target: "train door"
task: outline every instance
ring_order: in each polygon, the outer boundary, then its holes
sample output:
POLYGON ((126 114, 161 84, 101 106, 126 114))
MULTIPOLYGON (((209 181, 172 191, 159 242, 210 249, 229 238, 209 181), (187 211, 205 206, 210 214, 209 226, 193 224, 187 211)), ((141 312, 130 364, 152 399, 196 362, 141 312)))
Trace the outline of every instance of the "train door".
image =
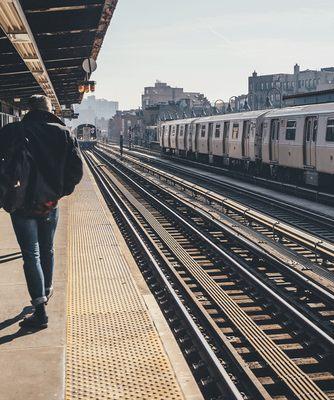
POLYGON ((317 139, 318 121, 318 117, 308 117, 305 119, 304 138, 304 165, 314 167, 316 166, 316 143, 317 139))
POLYGON ((195 146, 194 151, 197 152, 198 150, 198 143, 200 132, 201 125, 200 124, 196 124, 195 136, 194 145, 195 146))
POLYGON ((279 150, 279 141, 280 123, 279 119, 274 119, 272 120, 271 121, 270 133, 269 146, 269 151, 270 161, 278 162, 279 150))
POLYGON ((224 122, 223 137, 223 154, 228 154, 228 138, 230 123, 228 122, 224 122))
POLYGON ((250 155, 250 134, 251 122, 249 121, 244 121, 243 125, 242 144, 242 156, 245 157, 249 157, 250 155))
POLYGON ((208 140, 208 154, 212 154, 212 148, 213 132, 213 125, 214 125, 213 123, 209 123, 208 140))

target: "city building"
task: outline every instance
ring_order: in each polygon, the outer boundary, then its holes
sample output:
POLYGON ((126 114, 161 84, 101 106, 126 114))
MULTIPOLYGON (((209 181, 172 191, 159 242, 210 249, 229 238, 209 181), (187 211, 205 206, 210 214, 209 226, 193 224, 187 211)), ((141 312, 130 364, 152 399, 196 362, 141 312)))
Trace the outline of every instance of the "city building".
POLYGON ((322 68, 320 71, 316 70, 301 70, 299 65, 295 64, 293 74, 285 74, 281 73, 268 75, 258 75, 256 71, 249 77, 248 88, 249 86, 248 94, 249 104, 252 109, 263 109, 269 107, 268 100, 270 100, 271 105, 274 107, 284 106, 283 101, 284 103, 283 97, 287 96, 291 96, 303 93, 329 90, 334 88, 334 67, 326 68, 322 68))
POLYGON ((134 144, 142 144, 143 140, 144 125, 142 119, 141 110, 128 110, 124 111, 117 111, 113 118, 109 119, 108 130, 108 141, 115 143, 119 143, 120 135, 123 135, 125 144, 129 143, 129 134, 130 134, 134 144))
POLYGON ((184 92, 183 88, 172 87, 157 80, 154 87, 144 87, 144 93, 142 96, 142 108, 143 110, 151 106, 154 106, 158 104, 167 104, 170 102, 176 102, 182 100, 189 100, 193 107, 197 107, 204 106, 208 103, 210 104, 204 95, 198 92, 184 92))
POLYGON ((79 113, 79 117, 72 122, 73 127, 86 123, 96 125, 98 129, 102 130, 107 128, 108 123, 104 123, 103 119, 107 121, 115 115, 118 108, 118 102, 106 100, 107 99, 98 99, 93 95, 84 99, 81 104, 73 106, 76 113, 79 113), (99 122, 103 125, 98 126, 99 122))

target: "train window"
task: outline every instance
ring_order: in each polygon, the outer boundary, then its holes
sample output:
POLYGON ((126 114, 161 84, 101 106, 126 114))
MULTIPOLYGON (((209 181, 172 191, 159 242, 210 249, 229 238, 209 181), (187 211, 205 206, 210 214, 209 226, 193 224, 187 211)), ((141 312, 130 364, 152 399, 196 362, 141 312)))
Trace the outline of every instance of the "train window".
POLYGON ((239 123, 234 123, 233 126, 232 135, 232 139, 238 139, 239 131, 239 123))
POLYGON ((171 134, 172 126, 170 124, 169 129, 169 136, 171 134))
POLYGON ((196 124, 196 131, 195 135, 196 133, 196 138, 198 138, 200 130, 201 125, 200 124, 196 124))
POLYGON ((314 119, 313 130, 313 142, 316 142, 317 136, 318 124, 318 120, 316 119, 314 119))
POLYGON ((162 134, 164 135, 165 134, 165 130, 166 126, 164 124, 162 127, 162 134))
POLYGON ((215 138, 219 138, 220 136, 220 132, 221 126, 220 124, 216 124, 215 134, 215 138))
POLYGON ((176 127, 176 133, 178 136, 180 127, 178 124, 176 127))
POLYGON ((311 119, 307 119, 306 126, 306 141, 309 142, 310 142, 311 138, 311 131, 312 121, 311 119))
POLYGON ((180 137, 184 135, 184 126, 181 126, 180 129, 180 137))
POLYGON ((224 138, 227 138, 228 136, 230 124, 229 122, 224 122, 224 130, 223 134, 224 138))
POLYGON ((326 141, 330 142, 334 142, 334 119, 328 119, 327 125, 326 136, 326 141))
POLYGON ((206 125, 202 125, 201 128, 201 137, 205 137, 206 133, 206 125))
POLYGON ((296 132, 296 121, 289 121, 287 122, 286 135, 286 140, 295 140, 296 132))

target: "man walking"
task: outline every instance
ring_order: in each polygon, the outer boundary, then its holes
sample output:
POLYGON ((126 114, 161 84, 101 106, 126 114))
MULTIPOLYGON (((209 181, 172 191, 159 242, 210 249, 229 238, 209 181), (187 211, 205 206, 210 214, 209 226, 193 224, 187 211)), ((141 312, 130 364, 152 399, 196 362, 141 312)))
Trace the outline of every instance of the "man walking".
POLYGON ((76 139, 71 136, 69 130, 60 119, 51 113, 51 101, 44 95, 34 95, 29 100, 29 111, 23 118, 21 122, 9 124, 0 130, 0 160, 15 158, 13 154, 17 153, 18 146, 22 146, 23 140, 30 156, 29 173, 25 183, 18 181, 17 186, 26 187, 23 202, 19 207, 11 197, 11 204, 8 200, 3 201, 5 210, 10 212, 13 227, 21 250, 24 263, 24 271, 29 293, 35 310, 33 314, 20 322, 20 327, 40 329, 46 328, 48 324, 48 318, 45 307, 53 292, 54 248, 53 243, 59 215, 58 201, 61 197, 71 194, 82 177, 82 163, 76 139))

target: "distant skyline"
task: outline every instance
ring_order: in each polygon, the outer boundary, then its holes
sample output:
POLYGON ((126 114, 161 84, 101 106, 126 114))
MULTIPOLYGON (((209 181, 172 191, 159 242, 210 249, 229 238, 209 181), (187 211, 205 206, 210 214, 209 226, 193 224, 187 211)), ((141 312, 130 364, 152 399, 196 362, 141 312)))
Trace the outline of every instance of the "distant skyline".
POLYGON ((318 69, 333 65, 332 23, 334 15, 334 2, 327 0, 290 0, 272 1, 258 0, 233 2, 225 0, 209 0, 205 2, 198 0, 169 0, 168 3, 161 0, 119 0, 118 5, 98 59, 98 69, 91 78, 97 81, 96 97, 119 101, 121 110, 138 107, 141 102, 141 95, 145 86, 153 86, 157 79, 176 87, 182 87, 187 91, 198 91, 203 93, 212 101, 221 98, 225 100, 232 96, 247 93, 248 76, 255 70, 260 74, 283 73, 292 73, 294 64, 299 63, 302 69, 318 69))

